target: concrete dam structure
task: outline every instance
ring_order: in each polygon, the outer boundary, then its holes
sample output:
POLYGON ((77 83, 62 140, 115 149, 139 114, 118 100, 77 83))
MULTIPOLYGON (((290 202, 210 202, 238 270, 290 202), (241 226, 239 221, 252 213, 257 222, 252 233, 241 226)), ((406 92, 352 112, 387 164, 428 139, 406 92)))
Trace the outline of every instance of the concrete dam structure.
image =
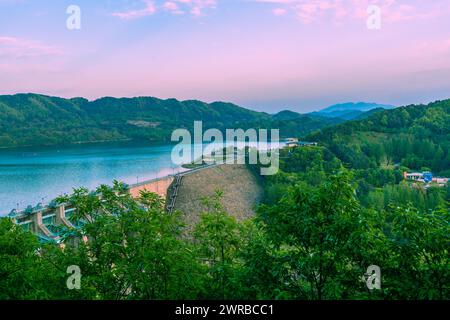
POLYGON ((172 175, 161 178, 154 179, 140 183, 129 186, 129 191, 131 195, 135 198, 139 197, 141 191, 145 191, 152 192, 157 194, 161 197, 165 199, 167 195, 167 191, 174 180, 176 175, 172 175))
MULTIPOLYGON (((222 204, 225 210, 240 220, 250 217, 254 214, 253 209, 254 205, 260 202, 263 196, 263 192, 259 178, 244 165, 224 165, 213 165, 201 167, 181 173, 143 182, 129 186, 129 193, 135 198, 139 197, 141 191, 149 191, 157 194, 166 200, 166 208, 169 215, 175 210, 181 211, 188 227, 193 226, 198 220, 199 214, 207 209, 203 205, 203 198, 213 196, 216 190, 221 190, 223 194, 222 204)), ((77 228, 77 222, 72 218, 76 209, 64 204, 53 206, 45 206, 39 205, 34 208, 30 207, 23 211, 12 210, 9 216, 15 223, 38 236, 41 241, 47 242, 51 241, 60 242, 61 238, 58 232, 58 226, 70 228, 77 228)))
MULTIPOLYGON (((52 242, 50 241, 60 242, 61 238, 59 234, 58 226, 70 228, 77 228, 77 222, 72 217, 76 209, 65 204, 61 204, 53 206, 43 206, 39 204, 35 207, 29 207, 25 210, 21 211, 14 210, 8 215, 16 224, 38 236, 41 241, 46 242, 52 242)), ((135 198, 140 197, 140 191, 147 191, 155 193, 165 199, 169 188, 176 177, 172 175, 128 186, 129 193, 135 198)))

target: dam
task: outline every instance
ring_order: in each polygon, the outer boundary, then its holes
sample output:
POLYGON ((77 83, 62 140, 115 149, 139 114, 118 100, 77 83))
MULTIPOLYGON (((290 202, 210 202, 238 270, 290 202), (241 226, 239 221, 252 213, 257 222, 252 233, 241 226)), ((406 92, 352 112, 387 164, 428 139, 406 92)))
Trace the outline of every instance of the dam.
MULTIPOLYGON (((77 228, 77 222, 72 218, 76 209, 69 205, 63 204, 43 206, 39 204, 35 207, 29 207, 22 211, 13 210, 8 216, 16 224, 38 236, 41 241, 46 242, 60 242, 61 238, 58 230, 58 226, 70 228, 77 228)), ((146 181, 132 185, 128 185, 128 192, 135 198, 139 197, 141 191, 147 191, 155 193, 165 199, 170 186, 175 179, 176 174, 146 181)))
MULTIPOLYGON (((224 164, 218 165, 214 164, 200 167, 180 173, 146 181, 128 186, 128 191, 133 198, 138 198, 141 191, 147 191, 155 193, 166 200, 166 209, 169 214, 175 210, 180 211, 189 228, 198 221, 198 215, 206 209, 202 205, 202 198, 213 196, 217 189, 223 190, 224 196, 222 202, 224 209, 239 220, 247 218, 253 215, 253 206, 261 201, 263 195, 263 191, 257 176, 251 173, 246 165, 228 165, 224 164)), ((73 217, 76 209, 67 204, 29 207, 25 210, 19 211, 14 210, 8 215, 16 224, 38 236, 42 242, 61 242, 58 226, 73 228, 77 228, 77 222, 73 217)))

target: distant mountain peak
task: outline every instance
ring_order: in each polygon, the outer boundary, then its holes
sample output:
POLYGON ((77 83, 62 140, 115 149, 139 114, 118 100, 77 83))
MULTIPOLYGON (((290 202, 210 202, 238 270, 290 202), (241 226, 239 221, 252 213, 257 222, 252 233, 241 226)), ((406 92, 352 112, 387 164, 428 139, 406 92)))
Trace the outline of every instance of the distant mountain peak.
POLYGON ((319 113, 328 113, 338 111, 347 111, 351 110, 365 112, 374 109, 382 108, 383 109, 391 109, 395 108, 395 106, 375 103, 361 102, 349 102, 345 103, 342 103, 333 105, 319 111, 319 113))
POLYGON ((310 115, 320 116, 330 118, 339 118, 347 120, 351 120, 363 117, 366 112, 372 112, 376 110, 389 109, 394 109, 396 106, 375 103, 361 102, 347 102, 333 105, 316 112, 311 113, 310 115))

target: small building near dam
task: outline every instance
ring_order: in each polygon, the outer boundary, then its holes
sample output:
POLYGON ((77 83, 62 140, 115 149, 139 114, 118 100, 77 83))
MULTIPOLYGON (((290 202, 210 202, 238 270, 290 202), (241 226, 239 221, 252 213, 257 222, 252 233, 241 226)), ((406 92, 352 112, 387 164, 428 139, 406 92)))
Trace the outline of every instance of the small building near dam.
POLYGON ((412 173, 404 172, 404 179, 408 181, 419 182, 427 184, 434 183, 441 187, 445 186, 449 183, 450 179, 450 178, 440 177, 436 177, 430 172, 414 172, 412 173))

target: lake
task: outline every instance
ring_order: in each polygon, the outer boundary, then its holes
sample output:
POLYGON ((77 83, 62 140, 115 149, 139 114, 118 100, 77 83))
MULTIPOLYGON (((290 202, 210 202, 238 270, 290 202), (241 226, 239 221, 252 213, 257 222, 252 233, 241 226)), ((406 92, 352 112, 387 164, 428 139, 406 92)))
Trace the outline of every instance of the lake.
MULTIPOLYGON (((111 185, 113 180, 117 180, 131 184, 176 173, 185 170, 179 166, 173 164, 171 160, 172 145, 158 145, 147 143, 118 142, 117 143, 88 144, 60 147, 47 147, 0 150, 0 215, 6 215, 13 209, 23 209, 30 205, 35 205, 41 202, 45 204, 62 194, 71 192, 73 188, 82 187, 93 189, 102 184, 111 185)), ((249 145, 256 146, 255 142, 249 145)))
POLYGON ((175 173, 185 169, 172 165, 170 154, 172 149, 171 145, 136 144, 128 143, 85 144, 67 147, 26 148, 0 151, 0 214, 5 215, 14 208, 24 209, 28 204, 35 205, 40 202, 47 203, 59 195, 71 192, 74 187, 86 187, 92 190, 101 184, 111 184, 114 179, 131 184, 175 173))

